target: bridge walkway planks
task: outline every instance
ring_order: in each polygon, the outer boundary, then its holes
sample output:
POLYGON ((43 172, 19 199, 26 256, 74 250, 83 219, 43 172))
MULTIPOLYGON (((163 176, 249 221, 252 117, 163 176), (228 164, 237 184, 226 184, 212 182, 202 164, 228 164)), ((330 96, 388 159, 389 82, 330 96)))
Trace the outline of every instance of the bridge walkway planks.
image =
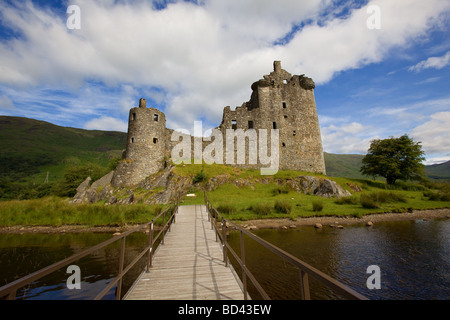
POLYGON ((223 255, 221 243, 216 241, 216 237, 207 218, 206 206, 202 205, 180 206, 171 231, 166 234, 164 245, 160 245, 153 259, 152 266, 149 273, 144 272, 136 282, 124 298, 128 300, 242 300, 244 296, 239 281, 230 267, 226 267, 223 261, 223 255))

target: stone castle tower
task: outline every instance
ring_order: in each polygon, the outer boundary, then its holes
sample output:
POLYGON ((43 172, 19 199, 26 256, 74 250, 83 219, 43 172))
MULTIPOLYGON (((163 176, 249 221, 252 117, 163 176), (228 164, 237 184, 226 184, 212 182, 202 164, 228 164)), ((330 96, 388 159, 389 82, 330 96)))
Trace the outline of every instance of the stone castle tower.
POLYGON ((124 159, 119 164, 112 179, 112 184, 118 186, 137 184, 148 176, 157 172, 164 167, 164 162, 166 147, 166 139, 165 114, 157 109, 153 108, 146 108, 146 99, 140 99, 139 103, 139 107, 132 108, 129 113, 127 141, 126 149, 122 157, 124 159))
POLYGON ((280 170, 296 170, 325 173, 325 168, 319 124, 314 94, 315 85, 312 79, 305 77, 291 74, 282 69, 280 61, 274 61, 274 71, 251 85, 252 91, 251 99, 233 111, 228 106, 224 110, 223 119, 220 126, 221 130, 233 128, 248 130, 252 128, 259 129, 279 129, 279 136, 280 170))
MULTIPOLYGON (((282 69, 280 61, 274 61, 274 71, 252 84, 252 92, 250 100, 233 110, 228 106, 224 108, 222 121, 217 129, 224 133, 228 129, 240 129, 247 130, 254 129, 279 130, 279 169, 325 173, 325 166, 319 125, 314 93, 315 84, 313 80, 303 75, 293 75, 282 69)), ((165 159, 170 158, 174 143, 171 139, 172 130, 165 128, 165 114, 155 108, 146 108, 146 99, 140 99, 139 107, 130 109, 129 119, 127 147, 123 155, 123 160, 116 169, 112 181, 112 186, 129 186, 137 184, 148 176, 157 172, 165 166, 165 159)), ((237 165, 246 168, 256 168, 260 167, 259 161, 257 164, 237 165)), ((208 143, 202 142, 203 149, 208 143)), ((248 158, 248 149, 246 149, 246 158, 248 158)))

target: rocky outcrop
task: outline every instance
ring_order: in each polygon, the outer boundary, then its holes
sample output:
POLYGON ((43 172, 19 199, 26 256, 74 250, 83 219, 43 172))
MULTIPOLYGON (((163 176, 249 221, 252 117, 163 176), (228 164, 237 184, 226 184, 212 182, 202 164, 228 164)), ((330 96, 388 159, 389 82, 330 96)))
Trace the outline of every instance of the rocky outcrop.
POLYGON ((112 196, 113 192, 110 184, 114 173, 113 170, 103 177, 97 180, 90 185, 92 180, 89 176, 83 183, 80 184, 74 197, 72 201, 74 203, 94 203, 100 200, 106 199, 108 196, 112 196))
POLYGON ((212 191, 224 184, 230 183, 239 188, 248 187, 254 189, 256 184, 264 184, 275 183, 281 186, 286 186, 290 189, 296 192, 331 198, 332 196, 337 198, 351 195, 351 193, 332 180, 321 177, 311 176, 300 176, 292 178, 281 179, 270 177, 266 177, 256 178, 252 177, 244 178, 237 178, 227 174, 221 174, 210 178, 202 185, 195 184, 192 177, 186 176, 181 176, 174 173, 174 166, 170 166, 163 170, 146 178, 136 186, 123 188, 115 188, 111 185, 111 181, 114 175, 113 171, 96 181, 90 185, 91 181, 89 177, 78 187, 77 192, 72 201, 74 203, 93 203, 102 200, 107 204, 129 204, 139 201, 144 201, 149 204, 164 204, 176 200, 177 195, 181 194, 185 194, 195 187, 199 187, 203 188, 207 191, 212 191))
POLYGON ((300 176, 293 179, 287 179, 285 184, 297 192, 301 192, 307 194, 330 198, 331 197, 338 197, 349 196, 352 194, 350 192, 344 189, 338 184, 334 181, 328 179, 311 176, 300 176))
POLYGON ((192 178, 179 176, 173 173, 173 165, 162 172, 151 176, 147 178, 139 184, 139 187, 148 190, 163 189, 154 195, 148 200, 149 203, 162 204, 167 203, 176 199, 177 195, 181 194, 185 194, 192 188, 193 184, 192 178))

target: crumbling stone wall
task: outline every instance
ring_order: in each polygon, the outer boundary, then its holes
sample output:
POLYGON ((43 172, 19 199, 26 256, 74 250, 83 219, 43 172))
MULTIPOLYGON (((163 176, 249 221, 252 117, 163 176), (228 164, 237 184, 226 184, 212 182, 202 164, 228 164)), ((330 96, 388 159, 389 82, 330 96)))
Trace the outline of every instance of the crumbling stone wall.
MULTIPOLYGON (((241 129, 245 131, 255 128, 257 135, 260 134, 259 129, 266 129, 270 135, 270 129, 279 129, 279 169, 299 170, 310 172, 326 173, 319 125, 314 93, 315 84, 313 80, 303 75, 293 75, 282 69, 280 61, 274 61, 274 71, 252 84, 252 93, 249 101, 244 103, 233 110, 228 106, 224 108, 222 122, 217 128, 224 134, 223 143, 225 148, 225 134, 227 129, 241 129)), ((170 159, 172 150, 180 141, 171 141, 173 130, 165 128, 165 114, 155 108, 147 108, 145 99, 141 99, 139 108, 131 108, 129 118, 127 147, 122 160, 115 171, 112 181, 112 186, 128 186, 135 185, 150 175, 155 173, 165 167, 165 160, 170 159)), ((250 164, 248 143, 246 143, 245 158, 245 164, 233 165, 245 168, 259 168, 263 167, 259 160, 254 164, 250 164)), ((203 150, 212 142, 200 141, 199 145, 203 150)), ((199 138, 189 137, 192 142, 192 161, 194 161, 194 140, 199 138)), ((226 158, 226 150, 223 150, 223 163, 230 164, 226 158)), ((238 150, 235 142, 234 153, 236 159, 238 150)), ((268 155, 272 151, 269 144, 268 155)))
POLYGON ((300 170, 310 172, 326 173, 317 111, 314 94, 314 84, 313 80, 302 75, 293 75, 282 69, 279 61, 275 61, 273 72, 252 84, 252 95, 250 101, 237 108, 233 111, 229 106, 224 109, 223 119, 220 128, 223 132, 227 129, 234 128, 247 130, 252 127, 256 129, 279 129, 280 169, 300 170))

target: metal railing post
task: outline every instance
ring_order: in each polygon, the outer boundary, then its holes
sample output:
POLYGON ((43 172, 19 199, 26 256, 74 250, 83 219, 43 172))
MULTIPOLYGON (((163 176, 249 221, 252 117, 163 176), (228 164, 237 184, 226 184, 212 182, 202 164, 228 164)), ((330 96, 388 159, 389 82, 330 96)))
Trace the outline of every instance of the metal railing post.
POLYGON ((121 241, 121 247, 119 263, 119 269, 118 273, 120 278, 117 285, 116 294, 116 300, 120 300, 121 295, 122 281, 122 275, 124 262, 125 254, 125 247, 126 237, 123 237, 121 241))
POLYGON ((17 290, 13 290, 15 291, 11 291, 7 296, 6 300, 15 300, 16 296, 16 294, 17 290))
POLYGON ((246 300, 248 299, 247 288, 247 277, 246 272, 245 253, 244 236, 242 230, 240 230, 240 242, 241 252, 242 274, 242 278, 244 293, 244 300, 246 300))
POLYGON ((310 294, 309 285, 308 274, 302 270, 298 270, 300 271, 300 283, 302 300, 310 300, 310 294))
POLYGON ((171 224, 172 226, 171 220, 174 214, 175 208, 175 207, 172 208, 171 206, 170 213, 168 221, 169 225, 168 228, 168 232, 171 232, 171 224))
POLYGON ((162 235, 161 244, 164 245, 164 241, 165 235, 164 231, 165 227, 165 221, 166 209, 163 213, 163 218, 162 227, 163 225, 162 235))
POLYGON ((223 250, 223 256, 224 262, 226 267, 228 267, 227 249, 227 243, 226 228, 226 224, 225 219, 222 219, 222 228, 223 250))
POLYGON ((152 266, 153 245, 153 238, 154 226, 153 221, 150 225, 149 230, 149 249, 148 253, 147 270, 147 274, 150 270, 151 265, 152 266))

